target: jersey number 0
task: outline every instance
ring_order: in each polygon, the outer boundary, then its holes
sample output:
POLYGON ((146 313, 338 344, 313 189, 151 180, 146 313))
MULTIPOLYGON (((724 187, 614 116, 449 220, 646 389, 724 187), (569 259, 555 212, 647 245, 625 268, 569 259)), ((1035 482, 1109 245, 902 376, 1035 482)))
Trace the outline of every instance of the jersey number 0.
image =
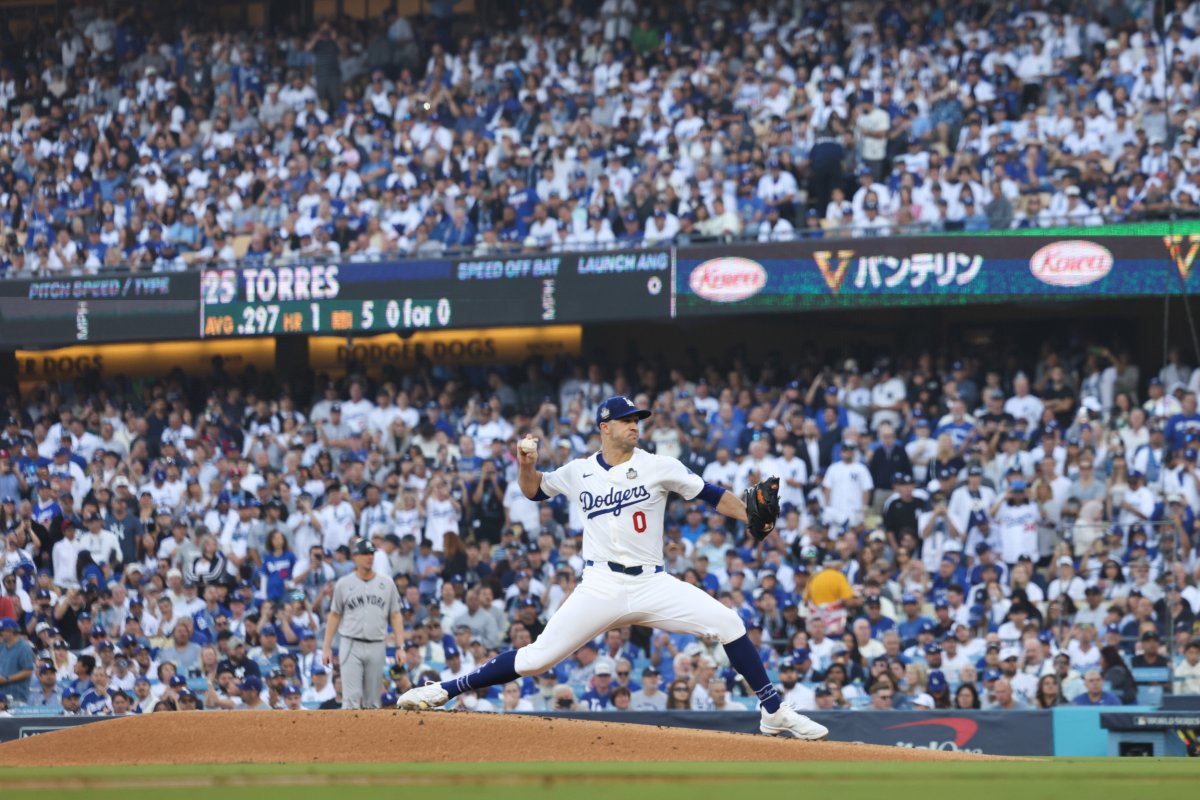
POLYGON ((632 519, 635 532, 640 533, 644 533, 647 528, 646 518, 644 512, 639 510, 634 512, 632 515, 632 519))

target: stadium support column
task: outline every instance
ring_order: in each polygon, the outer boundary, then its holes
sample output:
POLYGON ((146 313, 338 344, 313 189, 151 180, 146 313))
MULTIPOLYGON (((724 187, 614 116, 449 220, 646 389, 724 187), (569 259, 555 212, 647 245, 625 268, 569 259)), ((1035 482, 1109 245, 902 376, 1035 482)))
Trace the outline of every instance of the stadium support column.
POLYGON ((294 385, 303 384, 307 377, 310 369, 309 358, 309 341, 307 336, 280 336, 276 338, 275 359, 275 372, 279 380, 289 382, 294 385))
POLYGON ((19 396, 18 367, 15 351, 9 350, 0 351, 0 399, 10 395, 19 396))

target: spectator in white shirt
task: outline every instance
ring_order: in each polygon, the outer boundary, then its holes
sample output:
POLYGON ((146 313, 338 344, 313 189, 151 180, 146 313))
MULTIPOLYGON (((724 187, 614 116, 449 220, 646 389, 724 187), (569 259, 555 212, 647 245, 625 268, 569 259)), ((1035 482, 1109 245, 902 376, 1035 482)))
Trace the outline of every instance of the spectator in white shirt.
POLYGON ((826 472, 822 483, 826 506, 854 525, 861 523, 863 510, 870 504, 870 496, 874 486, 869 470, 857 458, 858 450, 856 444, 844 441, 841 446, 840 461, 831 464, 826 472))
POLYGON ((643 237, 645 244, 651 246, 661 243, 670 243, 679 231, 680 225, 678 218, 673 214, 669 213, 664 206, 660 204, 655 209, 653 216, 647 220, 643 237))

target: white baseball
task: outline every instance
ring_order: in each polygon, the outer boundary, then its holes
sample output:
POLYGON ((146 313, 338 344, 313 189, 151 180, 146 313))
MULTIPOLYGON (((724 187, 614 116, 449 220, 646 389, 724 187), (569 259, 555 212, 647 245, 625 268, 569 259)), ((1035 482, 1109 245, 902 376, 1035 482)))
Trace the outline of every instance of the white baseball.
POLYGON ((529 436, 519 441, 519 448, 522 453, 529 454, 535 453, 538 448, 537 440, 531 436, 529 436))

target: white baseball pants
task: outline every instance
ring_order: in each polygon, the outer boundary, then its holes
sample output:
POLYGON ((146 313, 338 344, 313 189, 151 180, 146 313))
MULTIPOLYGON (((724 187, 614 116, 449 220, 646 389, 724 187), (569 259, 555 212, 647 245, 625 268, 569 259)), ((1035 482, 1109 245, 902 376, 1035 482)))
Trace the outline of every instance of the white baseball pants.
POLYGON ((601 564, 585 568, 582 581, 548 622, 543 632, 535 642, 518 650, 515 659, 515 670, 525 676, 542 673, 565 659, 586 642, 611 629, 634 624, 652 627, 675 633, 688 633, 719 640, 724 645, 745 635, 745 627, 739 615, 700 589, 663 572, 632 576, 613 571, 601 564))

